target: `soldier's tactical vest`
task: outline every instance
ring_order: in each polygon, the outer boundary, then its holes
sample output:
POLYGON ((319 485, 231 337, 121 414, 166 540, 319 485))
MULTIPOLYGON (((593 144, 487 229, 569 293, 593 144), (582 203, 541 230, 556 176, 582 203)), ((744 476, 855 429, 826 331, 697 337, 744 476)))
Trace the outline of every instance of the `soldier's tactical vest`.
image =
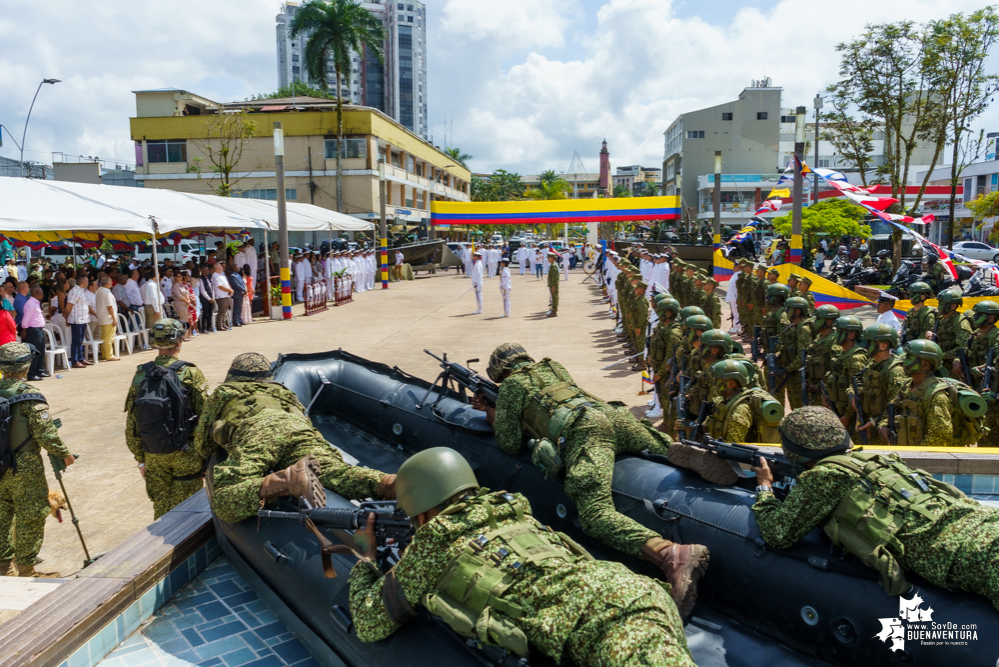
POLYGON ((557 444, 563 430, 574 422, 583 408, 601 402, 579 388, 551 362, 550 358, 545 358, 541 361, 518 368, 511 374, 528 374, 537 385, 522 413, 522 422, 526 430, 537 439, 546 438, 557 444), (546 381, 536 370, 540 367, 546 367, 559 381, 553 382, 546 381))
POLYGON ((0 398, 10 401, 9 409, 11 417, 8 438, 8 448, 11 454, 18 452, 29 452, 38 451, 39 447, 32 438, 27 417, 23 416, 17 404, 21 402, 46 402, 43 396, 37 393, 19 394, 19 390, 24 384, 19 384, 13 387, 0 391, 0 398))
POLYGON ((954 446, 965 446, 976 443, 987 431, 983 423, 983 416, 986 411, 985 401, 972 389, 960 381, 949 378, 936 378, 937 382, 929 383, 915 395, 906 391, 901 401, 901 415, 896 417, 896 425, 899 446, 921 446, 925 433, 925 419, 935 395, 942 392, 947 392, 950 404, 954 446))
MULTIPOLYGON (((592 556, 565 534, 553 531, 526 514, 514 496, 503 492, 479 497, 471 501, 487 511, 490 531, 473 538, 462 553, 448 564, 433 590, 425 596, 423 603, 430 613, 438 616, 458 634, 475 638, 484 644, 500 646, 522 657, 529 655, 528 640, 522 630, 509 619, 518 619, 527 612, 522 606, 503 597, 505 592, 518 581, 524 565, 539 565, 555 558, 568 565, 582 560, 593 561, 592 556), (499 527, 495 518, 494 505, 509 503, 514 509, 517 521, 499 527)), ((467 509, 467 504, 459 503, 443 510, 441 514, 446 516, 467 509)))
POLYGON ((865 353, 865 350, 859 346, 856 345, 849 350, 842 353, 837 362, 830 371, 833 382, 826 384, 830 400, 837 404, 837 407, 841 409, 846 407, 848 398, 846 389, 851 385, 852 378, 846 371, 848 359, 857 354, 865 353))
POLYGON ((281 384, 274 382, 230 383, 231 391, 236 397, 227 402, 222 411, 220 418, 213 423, 213 438, 216 444, 225 447, 230 443, 234 432, 245 420, 255 416, 266 409, 278 410, 300 416, 307 421, 294 394, 281 384))
MULTIPOLYGON (((807 377, 811 384, 817 385, 819 381, 824 379, 826 375, 831 369, 832 364, 831 353, 832 346, 835 345, 835 332, 832 332, 827 335, 833 339, 827 342, 825 338, 815 340, 810 348, 812 352, 806 356, 806 360, 805 365, 807 377)), ((813 330, 813 335, 820 335, 813 330)), ((810 320, 810 322, 815 322, 815 320, 810 320)))
POLYGON ((769 393, 762 389, 753 387, 745 389, 732 399, 716 408, 706 421, 704 430, 717 438, 724 438, 733 415, 737 407, 748 402, 753 415, 753 426, 747 434, 747 442, 780 443, 781 439, 777 426, 784 413, 782 408, 769 393))
POLYGON ((922 309, 918 312, 906 317, 906 325, 904 331, 904 337, 903 344, 912 340, 924 338, 927 332, 932 330, 937 317, 939 316, 935 308, 928 306, 922 309))
POLYGON ((873 363, 868 365, 862 373, 862 384, 859 388, 864 415, 874 419, 883 413, 891 397, 885 397, 891 370, 902 363, 898 357, 893 355, 883 363, 880 369, 876 369, 873 363))
POLYGON ((878 571, 882 576, 881 584, 888 595, 900 595, 910 589, 899 561, 905 554, 904 545, 895 537, 905 520, 906 512, 916 512, 930 521, 939 520, 941 511, 927 506, 928 501, 935 499, 947 506, 965 495, 955 487, 937 480, 923 470, 907 468, 896 453, 885 456, 868 452, 857 452, 852 454, 831 456, 818 461, 817 465, 834 465, 862 476, 832 512, 823 530, 834 543, 858 557, 864 564, 878 571), (890 503, 894 503, 894 511, 889 512, 890 503))

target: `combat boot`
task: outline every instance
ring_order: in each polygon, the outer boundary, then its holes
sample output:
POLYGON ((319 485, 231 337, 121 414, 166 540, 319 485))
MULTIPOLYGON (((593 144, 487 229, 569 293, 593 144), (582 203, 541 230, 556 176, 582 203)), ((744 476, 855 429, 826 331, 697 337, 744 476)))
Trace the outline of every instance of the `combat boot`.
POLYGON ((304 497, 315 507, 323 507, 327 504, 325 490, 320 479, 321 469, 315 458, 311 454, 285 469, 266 476, 262 481, 259 496, 264 501, 287 496, 295 498, 304 497))
POLYGON ((19 564, 16 567, 18 577, 47 578, 59 578, 60 574, 57 572, 52 572, 48 573, 44 572, 39 572, 35 570, 33 565, 23 566, 19 564))
POLYGON ((680 443, 673 443, 669 448, 667 455, 670 463, 675 466, 696 472, 707 481, 717 484, 732 485, 738 481, 739 476, 728 462, 719 458, 715 453, 693 446, 680 443))
POLYGON ((697 597, 697 583, 708 567, 710 556, 707 547, 700 545, 687 545, 674 543, 661 538, 653 538, 644 544, 641 550, 642 557, 659 567, 663 572, 666 580, 671 586, 671 594, 682 620, 686 621, 695 606, 697 597))

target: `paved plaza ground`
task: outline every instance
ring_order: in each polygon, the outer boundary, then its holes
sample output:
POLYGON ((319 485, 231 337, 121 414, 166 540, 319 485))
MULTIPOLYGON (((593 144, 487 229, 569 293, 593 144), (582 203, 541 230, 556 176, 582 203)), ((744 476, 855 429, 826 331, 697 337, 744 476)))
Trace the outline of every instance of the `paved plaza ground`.
MULTIPOLYGON (((452 272, 418 275, 418 279, 355 295, 355 302, 308 317, 301 316, 301 305, 295 308, 296 317, 290 322, 260 320, 233 332, 204 335, 185 345, 181 356, 203 369, 212 389, 222 382, 231 360, 240 353, 254 351, 275 359, 279 353, 318 352, 341 348, 357 355, 400 368, 431 381, 438 373, 436 362, 422 351, 447 352, 452 360, 481 359, 474 367, 484 373, 489 353, 501 342, 519 342, 537 359, 548 356, 563 363, 581 386, 606 400, 622 400, 641 416, 647 397, 639 396, 641 378, 626 362, 606 371, 600 368, 625 358, 597 286, 579 268, 561 283, 559 317, 545 318, 548 302, 546 282, 529 275, 520 276, 514 268, 512 316, 503 320, 498 278, 485 280, 485 314, 471 315, 476 306, 469 280, 452 272)), ((154 358, 154 351, 125 355, 121 363, 103 363, 84 369, 58 372, 64 377, 43 380, 38 386, 63 421, 62 436, 79 459, 63 478, 92 556, 108 551, 152 520, 152 507, 124 437, 124 401, 136 366, 154 358)), ((80 570, 85 556, 67 514, 63 524, 48 518, 41 570, 58 570, 64 577, 80 570)), ((868 323, 876 317, 871 307, 853 310, 868 323)), ((730 326, 725 308, 725 329, 730 326)), ((58 485, 50 475, 50 487, 58 485)))

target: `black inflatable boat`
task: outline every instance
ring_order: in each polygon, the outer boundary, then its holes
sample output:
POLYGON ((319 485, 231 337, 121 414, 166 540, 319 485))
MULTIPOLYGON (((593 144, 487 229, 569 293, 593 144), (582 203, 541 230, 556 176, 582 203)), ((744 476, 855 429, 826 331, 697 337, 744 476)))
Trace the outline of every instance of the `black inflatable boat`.
MULTIPOLYGON (((656 461, 624 456, 615 465, 614 489, 617 508, 672 540, 705 544, 712 550, 711 565, 699 588, 699 604, 685 630, 698 665, 930 665, 995 666, 999 657, 999 614, 985 597, 942 589, 910 576, 914 588, 901 599, 920 597, 926 623, 917 624, 900 617, 900 598, 888 596, 879 585, 876 574, 833 546, 819 529, 790 550, 773 550, 763 543, 750 509, 753 499, 748 479, 744 487, 717 487, 693 474, 656 461), (945 625, 944 634, 920 635, 918 631, 941 632, 931 624, 945 625)), ((352 462, 393 473, 412 452, 439 445, 455 448, 469 460, 484 487, 522 492, 528 497, 539 520, 578 539, 598 557, 620 560, 639 572, 656 575, 644 562, 624 556, 586 537, 576 523, 575 510, 559 483, 549 482, 527 457, 513 458, 499 450, 481 413, 472 409, 459 394, 393 368, 337 350, 331 353, 282 355, 275 366, 275 378, 297 393, 319 431, 352 462)), ((309 647, 316 659, 327 665, 474 665, 545 665, 538 657, 522 661, 496 650, 474 646, 424 612, 418 620, 382 642, 363 644, 352 633, 348 599, 348 578, 353 558, 334 556, 337 579, 324 578, 316 539, 298 523, 273 519, 227 524, 216 520, 222 548, 270 606, 309 647)), ((353 507, 349 501, 329 492, 329 506, 353 507)), ((333 530, 331 538, 351 545, 349 533, 333 530)), ((289 503, 277 502, 274 509, 295 510, 289 503)))

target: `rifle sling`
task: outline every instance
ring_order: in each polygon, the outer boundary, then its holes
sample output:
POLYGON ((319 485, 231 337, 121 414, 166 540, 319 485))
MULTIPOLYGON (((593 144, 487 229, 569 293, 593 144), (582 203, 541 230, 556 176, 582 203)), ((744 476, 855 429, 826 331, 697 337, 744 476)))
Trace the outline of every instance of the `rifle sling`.
POLYGON ((359 560, 367 562, 377 569, 377 565, 368 558, 349 546, 333 544, 318 528, 310 518, 307 518, 304 523, 307 528, 316 536, 320 543, 321 548, 320 552, 325 578, 336 578, 337 575, 332 563, 331 554, 345 555, 353 555, 359 560))

